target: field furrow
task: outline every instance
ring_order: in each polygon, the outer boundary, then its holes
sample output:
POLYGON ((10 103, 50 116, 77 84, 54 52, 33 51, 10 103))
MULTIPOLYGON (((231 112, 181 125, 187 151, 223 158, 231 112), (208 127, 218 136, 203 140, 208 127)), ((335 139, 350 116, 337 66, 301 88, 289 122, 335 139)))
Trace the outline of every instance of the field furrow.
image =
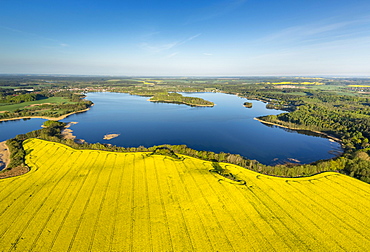
MULTIPOLYGON (((85 166, 87 167, 82 171, 83 173, 77 178, 79 187, 77 191, 69 198, 62 209, 61 218, 57 221, 61 222, 56 226, 58 227, 52 240, 50 246, 49 251, 67 251, 71 243, 75 231, 77 226, 77 222, 82 212, 83 207, 86 202, 86 187, 91 186, 91 177, 90 175, 91 169, 88 169, 89 166, 85 166)), ((93 152, 89 160, 90 165, 92 165, 99 160, 100 154, 99 152, 93 152)))
POLYGON ((195 167, 191 159, 189 159, 184 162, 185 167, 190 171, 189 175, 191 179, 191 184, 189 184, 189 188, 192 188, 194 194, 199 196, 198 197, 195 202, 200 205, 201 208, 203 208, 202 214, 202 218, 206 219, 208 223, 213 223, 209 228, 209 233, 213 235, 211 239, 217 244, 217 247, 222 247, 226 251, 231 251, 235 250, 232 243, 230 239, 230 234, 228 235, 225 230, 227 225, 220 220, 216 213, 222 208, 217 202, 217 198, 209 192, 209 188, 203 186, 208 182, 204 181, 198 182, 198 178, 199 174, 193 172, 195 167))
MULTIPOLYGON (((67 210, 70 203, 71 199, 74 199, 74 195, 78 192, 81 186, 81 179, 69 179, 69 183, 60 188, 60 190, 55 190, 58 194, 62 195, 59 202, 55 203, 50 201, 51 204, 54 203, 54 206, 52 207, 47 220, 41 230, 31 247, 30 250, 31 251, 49 250, 52 246, 52 242, 58 233, 56 227, 61 227, 64 225, 61 222, 68 214, 67 210)), ((84 169, 82 165, 79 170, 75 167, 70 167, 73 173, 67 175, 79 178, 85 175, 80 171, 84 169)), ((82 161, 83 159, 88 165, 89 158, 92 158, 92 154, 83 155, 82 161)))
MULTIPOLYGON (((157 164, 158 158, 153 163, 153 170, 154 168, 156 186, 158 190, 158 198, 160 203, 160 207, 161 211, 153 215, 153 221, 155 221, 159 224, 160 228, 164 228, 166 230, 162 234, 164 239, 160 245, 162 247, 166 250, 174 251, 175 247, 175 243, 172 238, 173 233, 171 233, 171 224, 173 224, 169 222, 168 212, 167 208, 169 208, 171 203, 169 200, 170 199, 169 194, 171 192, 165 191, 164 187, 166 183, 163 177, 161 166, 157 164)), ((164 157, 160 157, 159 160, 160 160, 164 157)))
POLYGON ((122 183, 122 188, 119 189, 122 190, 118 204, 118 208, 115 227, 116 227, 114 234, 112 248, 113 251, 120 251, 118 250, 126 251, 130 251, 132 248, 132 242, 133 226, 134 224, 132 219, 134 204, 134 199, 133 182, 134 176, 133 163, 135 158, 135 154, 127 154, 125 158, 125 166, 122 183))
POLYGON ((208 231, 204 224, 204 222, 199 213, 205 210, 200 208, 198 204, 194 204, 194 199, 193 201, 194 194, 190 193, 191 188, 184 182, 183 177, 186 176, 186 169, 179 165, 179 161, 169 161, 167 158, 166 165, 168 169, 176 171, 176 173, 173 173, 172 187, 178 195, 181 195, 183 212, 182 213, 183 217, 186 221, 189 234, 188 235, 192 238, 192 242, 193 250, 198 251, 210 251, 214 250, 211 240, 210 240, 208 231), (173 182, 176 181, 177 183, 173 182))
POLYGON ((212 195, 217 196, 217 201, 222 207, 222 212, 221 209, 217 209, 216 215, 223 219, 221 224, 225 225, 225 230, 229 236, 230 241, 234 244, 239 244, 240 249, 245 251, 249 249, 253 249, 253 244, 251 236, 247 235, 249 229, 251 228, 247 222, 245 217, 243 218, 242 212, 239 212, 237 207, 232 200, 233 194, 228 195, 223 192, 224 188, 226 185, 219 181, 225 181, 224 177, 221 178, 214 173, 210 172, 213 168, 209 162, 203 162, 201 166, 197 166, 197 169, 201 175, 199 178, 207 183, 209 189, 209 193, 212 195))
POLYGON ((302 231, 306 233, 304 237, 304 242, 307 246, 311 248, 321 244, 321 249, 330 250, 335 243, 327 242, 330 244, 322 243, 322 242, 329 237, 316 225, 307 217, 307 213, 309 206, 304 205, 303 202, 305 202, 306 198, 299 194, 299 198, 294 198, 294 193, 290 192, 289 195, 282 194, 281 190, 287 187, 287 182, 280 181, 277 183, 270 179, 266 179, 264 183, 266 187, 264 189, 269 192, 269 196, 277 202, 278 202, 280 207, 282 211, 287 213, 290 219, 290 222, 287 222, 289 226, 293 226, 292 222, 300 229, 297 231, 297 235, 302 231), (311 230, 317 231, 311 234, 311 230))
POLYGON ((269 238, 274 236, 276 234, 270 229, 264 228, 260 216, 255 207, 251 203, 250 194, 248 191, 248 185, 235 184, 234 182, 214 173, 211 174, 219 181, 219 184, 223 187, 219 190, 224 191, 227 196, 226 198, 228 201, 227 205, 232 205, 238 213, 233 213, 234 217, 243 230, 245 235, 245 242, 247 246, 247 250, 254 250, 273 251, 275 246, 281 248, 285 246, 280 240, 276 241, 271 241, 273 240, 269 238))
MULTIPOLYGON (((46 176, 42 176, 42 174, 38 173, 31 179, 23 179, 24 183, 25 184, 19 185, 18 195, 12 195, 11 199, 8 197, 8 207, 2 211, 0 218, 12 220, 12 222, 8 222, 8 225, 0 225, 0 239, 3 239, 3 235, 8 235, 11 230, 13 226, 20 225, 16 223, 23 223, 25 217, 26 219, 34 209, 36 205, 40 204, 38 199, 43 199, 46 193, 50 192, 50 188, 44 186, 47 181, 55 181, 55 179, 61 179, 58 177, 62 174, 51 172, 46 176)), ((64 155, 64 159, 66 159, 70 156, 64 155)))
POLYGON ((81 215, 81 222, 78 229, 73 239, 73 244, 71 248, 72 251, 91 251, 92 247, 93 240, 95 236, 95 232, 98 232, 97 228, 97 224, 101 215, 101 208, 105 198, 106 190, 110 180, 110 175, 113 169, 115 158, 114 154, 108 153, 110 154, 102 153, 102 156, 106 158, 101 158, 102 163, 96 167, 91 175, 97 172, 97 180, 90 192, 90 194, 86 203, 85 208, 81 215))
POLYGON ((23 238, 22 242, 17 244, 17 249, 20 249, 24 251, 30 251, 34 248, 38 241, 42 233, 46 228, 49 221, 55 212, 55 208, 58 208, 60 203, 64 198, 65 194, 59 193, 66 190, 72 183, 72 181, 63 181, 65 177, 70 175, 75 176, 76 172, 76 169, 74 169, 74 164, 70 162, 66 162, 65 164, 68 169, 68 171, 61 175, 59 181, 52 183, 54 184, 53 188, 49 190, 50 193, 46 198, 44 194, 38 200, 42 203, 33 216, 29 220, 29 222, 24 226, 32 228, 25 229, 24 232, 21 232, 19 237, 23 238), (30 240, 26 242, 23 241, 26 239, 30 240), (33 243, 29 242, 33 240, 33 243))
MULTIPOLYGON (((19 197, 25 194, 25 188, 32 188, 36 189, 35 184, 38 183, 40 178, 43 174, 36 173, 36 174, 31 176, 28 174, 33 174, 37 170, 36 167, 37 167, 33 161, 33 159, 29 159, 29 165, 32 166, 32 170, 28 173, 27 173, 22 176, 14 178, 14 183, 12 183, 12 187, 8 186, 4 186, 2 192, 4 196, 0 201, 1 206, 7 206, 0 210, 0 218, 9 207, 11 206, 15 199, 19 199, 19 197), (26 183, 29 185, 26 187, 22 186, 26 183)), ((63 151, 57 152, 57 149, 50 149, 60 157, 62 157, 64 153, 63 151)), ((47 165, 49 166, 54 165, 52 159, 49 159, 47 165)), ((9 181, 13 182, 13 179, 9 179, 7 180, 2 180, 1 182, 5 181, 9 181)), ((49 148, 43 148, 44 146, 43 144, 40 150, 45 150, 49 148)), ((34 158, 35 157, 42 156, 39 154, 35 154, 34 158)), ((49 173, 48 176, 53 175, 49 173)), ((32 194, 32 192, 29 193, 32 194)))
MULTIPOLYGON (((174 246, 174 250, 179 251, 193 251, 194 249, 191 238, 189 232, 190 227, 187 221, 184 217, 184 206, 181 205, 180 202, 184 202, 184 200, 174 184, 174 176, 176 175, 177 169, 169 165, 173 162, 170 158, 165 157, 159 160, 158 164, 161 169, 162 174, 168 178, 162 178, 163 181, 166 181, 166 184, 164 185, 165 191, 169 192, 169 196, 171 200, 169 206, 168 211, 168 221, 169 221, 172 228, 171 233, 173 239, 174 246), (171 224, 176 224, 176 226, 172 225, 171 224)), ((178 183, 177 179, 175 183, 178 183)))
POLYGON ((151 236, 150 221, 148 218, 150 212, 149 205, 146 205, 148 201, 145 188, 146 188, 145 182, 146 170, 144 167, 143 155, 137 155, 133 162, 133 171, 134 169, 132 190, 134 193, 133 201, 132 218, 132 250, 141 251, 151 251, 151 240, 147 238, 151 236))
POLYGON ((114 206, 117 199, 115 192, 120 189, 117 185, 118 179, 121 173, 121 169, 117 167, 119 164, 117 161, 117 154, 113 153, 109 153, 109 159, 105 165, 105 169, 110 170, 108 176, 106 183, 103 183, 102 194, 98 212, 98 216, 94 224, 94 228, 88 250, 90 251, 94 248, 101 248, 101 250, 105 251, 109 250, 109 243, 106 241, 110 241, 113 235, 114 215, 115 210, 113 206, 114 206))
POLYGON ((153 251, 173 251, 172 242, 167 219, 163 205, 162 193, 158 183, 158 173, 157 168, 155 164, 155 158, 149 157, 145 159, 146 174, 148 185, 148 193, 147 197, 149 202, 148 203, 149 210, 150 214, 150 228, 152 236, 151 239, 152 243, 153 251))
MULTIPOLYGON (((305 186, 302 187, 300 183, 291 183, 292 186, 297 188, 306 200, 309 201, 312 199, 310 208, 313 209, 317 216, 316 218, 324 217, 323 218, 322 222, 317 221, 321 227, 326 229, 330 232, 334 234, 333 236, 340 246, 346 250, 355 250, 359 251, 363 250, 362 248, 362 244, 357 243, 355 239, 347 239, 346 237, 350 236, 353 237, 357 231, 352 232, 351 228, 344 222, 344 218, 341 217, 343 213, 335 211, 332 207, 331 199, 330 195, 323 198, 313 193, 313 187, 305 186), (310 195, 315 195, 314 197, 310 197, 310 195), (327 227, 332 227, 331 229, 327 227)), ((359 238, 362 240, 362 243, 368 239, 359 238)), ((370 223, 367 221, 368 225, 370 223)))
POLYGON ((67 250, 65 251, 86 251, 90 241, 93 228, 93 224, 98 215, 98 211, 97 211, 99 203, 98 204, 99 194, 98 185, 103 176, 101 176, 105 164, 107 159, 106 153, 100 153, 100 158, 93 164, 97 167, 92 167, 92 171, 89 175, 88 179, 91 179, 81 191, 81 199, 77 200, 82 203, 77 206, 79 210, 73 211, 72 208, 73 217, 74 227, 75 225, 74 232, 71 232, 72 236, 67 250))
MULTIPOLYGON (((354 209, 357 211, 356 218, 362 217, 364 221, 366 219, 370 219, 370 213, 367 206, 366 201, 361 200, 357 200, 357 192, 359 189, 358 187, 354 188, 345 188, 341 183, 337 182, 337 176, 327 176, 326 179, 321 181, 322 183, 319 189, 325 193, 325 194, 329 194, 336 198, 341 203, 343 198, 349 199, 351 200, 346 201, 344 206, 342 203, 341 207, 345 212, 347 207, 348 210, 354 209)), ((370 192, 368 195, 370 196, 370 192)))

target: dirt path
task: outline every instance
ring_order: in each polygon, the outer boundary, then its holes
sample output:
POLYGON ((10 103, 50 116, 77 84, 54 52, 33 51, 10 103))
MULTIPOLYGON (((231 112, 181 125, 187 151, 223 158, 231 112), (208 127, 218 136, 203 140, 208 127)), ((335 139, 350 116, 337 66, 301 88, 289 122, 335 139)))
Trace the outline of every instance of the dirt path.
POLYGON ((0 143, 0 170, 1 170, 5 169, 8 164, 10 160, 10 153, 8 148, 5 142, 5 141, 1 142, 0 143))
POLYGON ((24 166, 21 166, 13 168, 10 170, 4 170, 9 163, 10 161, 10 153, 5 141, 1 142, 0 143, 0 179, 18 176, 26 173, 29 171, 28 167, 24 166))

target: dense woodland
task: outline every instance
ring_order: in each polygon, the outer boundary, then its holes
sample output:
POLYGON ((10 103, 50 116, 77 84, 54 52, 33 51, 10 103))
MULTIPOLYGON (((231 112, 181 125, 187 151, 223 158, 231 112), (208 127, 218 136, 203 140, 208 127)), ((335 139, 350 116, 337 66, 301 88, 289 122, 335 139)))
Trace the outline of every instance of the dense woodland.
MULTIPOLYGON (((118 78, 114 80, 108 77, 60 77, 31 76, 30 78, 23 76, 21 81, 15 81, 16 77, 0 78, 2 99, 10 102, 11 96, 22 96, 14 100, 34 99, 25 92, 14 95, 13 91, 7 87, 21 85, 33 88, 42 95, 46 93, 54 95, 62 95, 76 101, 81 98, 72 95, 81 92, 90 92, 109 91, 130 93, 134 95, 153 96, 160 96, 169 92, 223 92, 233 94, 250 99, 257 99, 267 102, 267 108, 284 110, 288 112, 275 116, 267 116, 259 118, 264 121, 296 129, 302 129, 322 132, 338 138, 342 141, 344 152, 342 156, 331 160, 324 160, 306 165, 288 164, 273 166, 266 166, 259 163, 234 154, 218 153, 190 149, 183 145, 177 146, 162 146, 170 149, 175 153, 184 154, 206 160, 233 163, 264 174, 293 177, 300 176, 306 176, 325 171, 339 171, 370 183, 370 141, 370 79, 362 78, 275 78, 271 77, 261 78, 185 78, 181 79, 171 78, 158 78, 154 80, 150 78, 118 78), (278 85, 272 83, 280 83, 285 85, 278 85), (310 82, 316 84, 310 86, 310 82)), ((78 144, 70 140, 62 140, 59 136, 59 131, 55 127, 51 127, 16 137, 17 141, 21 141, 26 137, 36 137, 56 141, 61 141, 75 148, 105 149, 115 151, 154 151, 157 147, 146 148, 142 147, 134 148, 126 148, 104 145, 99 143, 87 144, 78 144)), ((75 103, 85 106, 89 106, 87 101, 75 103)))

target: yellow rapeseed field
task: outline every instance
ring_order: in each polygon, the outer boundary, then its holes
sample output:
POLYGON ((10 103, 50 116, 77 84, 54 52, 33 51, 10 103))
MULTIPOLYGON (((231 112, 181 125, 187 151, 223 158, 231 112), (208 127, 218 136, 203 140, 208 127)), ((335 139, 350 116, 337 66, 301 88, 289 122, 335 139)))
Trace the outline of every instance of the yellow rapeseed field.
POLYGON ((370 87, 370 85, 347 85, 350 87, 370 87))
POLYGON ((333 173, 325 173, 311 177, 294 179, 280 178, 262 175, 234 165, 220 164, 246 183, 239 183, 212 172, 212 163, 185 156, 183 161, 160 155, 149 156, 145 153, 119 153, 91 150, 75 150, 61 144, 31 138, 23 144, 27 153, 26 162, 31 168, 30 172, 22 176, 0 180, 0 251, 310 251, 368 251, 370 247, 370 185, 344 175, 333 173))
MULTIPOLYGON (((278 85, 292 84, 297 85, 301 84, 302 85, 321 85, 324 83, 320 82, 275 82, 270 84, 278 85)), ((269 84, 271 83, 267 83, 269 84)))

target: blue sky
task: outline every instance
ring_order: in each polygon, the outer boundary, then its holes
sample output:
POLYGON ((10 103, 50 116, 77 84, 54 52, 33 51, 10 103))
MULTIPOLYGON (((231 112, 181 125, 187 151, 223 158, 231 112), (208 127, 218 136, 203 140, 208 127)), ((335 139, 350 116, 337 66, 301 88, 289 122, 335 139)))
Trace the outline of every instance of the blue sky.
POLYGON ((66 0, 0 0, 0 73, 116 75, 137 76, 210 76, 321 75, 363 75, 370 76, 370 0, 216 0, 212 1, 192 0, 183 1, 139 0, 74 1, 66 0))

